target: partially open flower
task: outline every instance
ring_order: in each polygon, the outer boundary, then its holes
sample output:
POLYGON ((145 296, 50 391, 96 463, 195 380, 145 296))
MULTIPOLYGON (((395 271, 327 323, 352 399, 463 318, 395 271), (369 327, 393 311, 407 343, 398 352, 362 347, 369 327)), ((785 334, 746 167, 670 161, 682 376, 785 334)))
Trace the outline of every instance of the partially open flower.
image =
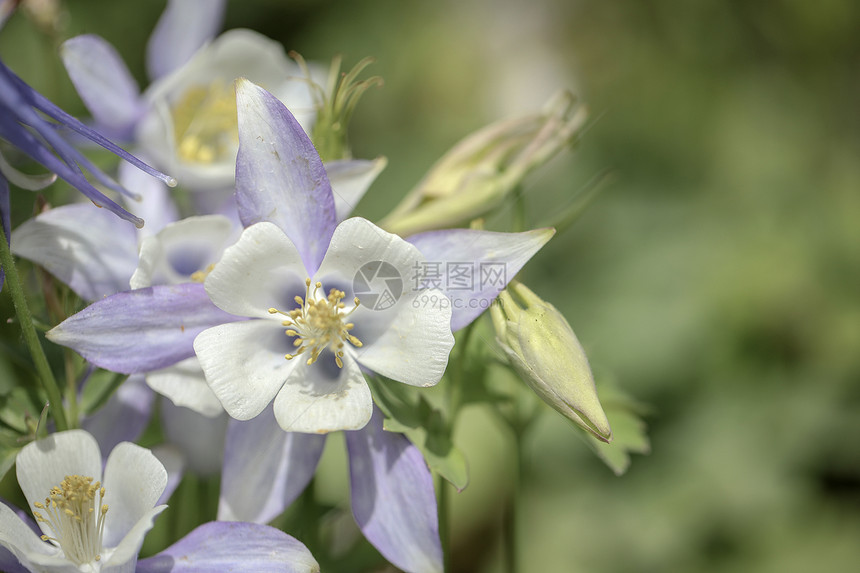
POLYGON ((611 438, 611 428, 598 398, 593 377, 584 350, 566 320, 555 307, 541 299, 523 284, 515 283, 500 294, 501 305, 493 305, 491 312, 499 343, 514 369, 541 399, 560 413, 599 439, 608 442, 611 438))
POLYGON ((543 164, 571 142, 584 124, 587 114, 584 107, 575 108, 573 96, 565 92, 548 104, 542 112, 498 122, 485 127, 466 137, 445 154, 395 209, 380 222, 381 227, 404 236, 428 230, 452 227, 487 213, 501 203, 523 180, 527 174, 543 164))

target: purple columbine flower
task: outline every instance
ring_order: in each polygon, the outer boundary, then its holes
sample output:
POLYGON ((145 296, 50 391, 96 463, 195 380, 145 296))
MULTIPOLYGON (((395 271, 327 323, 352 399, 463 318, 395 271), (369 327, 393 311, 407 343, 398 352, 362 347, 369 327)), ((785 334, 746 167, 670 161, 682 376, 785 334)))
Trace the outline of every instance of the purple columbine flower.
MULTIPOLYGON (((382 431, 382 417, 360 391, 363 383, 346 368, 350 360, 405 382, 433 382, 441 373, 434 358, 429 361, 429 376, 413 360, 450 343, 450 328, 462 328, 477 317, 552 234, 552 229, 509 234, 461 229, 428 233, 412 238, 417 249, 360 218, 338 223, 336 201, 318 155, 300 126, 282 104, 264 90, 246 81, 239 83, 239 155, 237 163, 237 202, 246 232, 215 266, 204 284, 217 303, 251 320, 234 323, 242 337, 229 350, 224 324, 198 336, 207 317, 199 315, 199 293, 191 290, 155 293, 122 293, 98 302, 53 329, 48 336, 56 342, 72 347, 98 366, 126 372, 158 369, 193 355, 191 343, 194 339, 205 370, 225 406, 246 417, 259 413, 249 421, 231 421, 226 442, 219 519, 266 522, 281 513, 306 486, 315 469, 324 445, 325 435, 280 431, 277 410, 291 428, 302 416, 302 408, 291 408, 291 401, 271 399, 290 383, 289 392, 317 392, 333 411, 313 410, 304 422, 308 430, 332 430, 335 424, 361 429, 348 432, 353 512, 365 536, 391 562, 408 572, 441 571, 442 562, 432 476, 418 449, 401 434, 382 431), (372 261, 387 262, 408 282, 415 262, 480 261, 504 265, 505 272, 494 281, 479 285, 471 294, 420 290, 449 304, 429 305, 432 330, 415 329, 417 317, 397 323, 396 312, 372 311, 365 301, 366 335, 362 334, 353 298, 358 295, 355 282, 367 253, 373 250, 372 261), (345 337, 332 337, 323 348, 324 335, 312 334, 308 298, 331 312, 323 325, 338 324, 362 342, 360 347, 345 337), (336 385, 347 380, 356 396, 343 402, 361 407, 339 411, 336 397, 325 395, 324 379, 336 385), (377 356, 361 354, 367 341, 384 342, 387 336, 393 344, 380 344, 377 356), (291 370, 301 367, 309 378, 289 380, 291 370), (250 395, 262 382, 268 396, 250 395), (305 322, 298 328, 281 322, 305 322), (447 322, 442 333, 439 318, 447 322), (353 311, 348 321, 341 315, 353 311)), ((405 297, 410 309, 423 304, 411 291, 405 297)), ((473 265, 470 276, 481 272, 473 265)))

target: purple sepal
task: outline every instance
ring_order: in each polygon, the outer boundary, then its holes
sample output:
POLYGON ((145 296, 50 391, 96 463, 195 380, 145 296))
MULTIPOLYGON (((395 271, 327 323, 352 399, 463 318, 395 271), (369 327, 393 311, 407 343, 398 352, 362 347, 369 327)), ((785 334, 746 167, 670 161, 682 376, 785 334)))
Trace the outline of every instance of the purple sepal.
POLYGON ((129 374, 142 373, 166 367, 194 355, 193 340, 200 332, 213 326, 244 319, 224 312, 211 303, 202 285, 197 282, 177 285, 164 285, 118 293, 96 302, 67 319, 47 333, 46 337, 53 342, 73 349, 95 365, 108 370, 129 374))
POLYGON ((375 407, 372 419, 362 430, 346 432, 350 471, 352 509, 355 518, 364 535, 391 563, 409 573, 441 572, 444 566, 438 527, 437 506, 432 475, 420 452, 403 434, 383 431, 383 415, 375 407))
POLYGON ((318 565, 306 547, 296 539, 277 529, 265 525, 237 522, 211 522, 199 526, 179 541, 153 557, 138 561, 136 573, 222 573, 226 571, 252 571, 256 573, 310 573, 319 571, 318 565))
POLYGON ((325 444, 326 435, 285 432, 278 426, 271 405, 258 416, 248 421, 229 420, 225 446, 218 519, 266 523, 282 513, 305 488, 314 474, 325 444))
POLYGON ((525 264, 554 234, 554 229, 540 229, 518 233, 508 233, 466 229, 451 229, 425 232, 410 236, 406 240, 416 246, 426 258, 428 264, 440 269, 444 275, 435 282, 429 282, 432 277, 424 276, 428 286, 439 288, 452 300, 451 328, 456 331, 468 325, 485 311, 525 264))
POLYGON ((282 103, 264 89, 245 79, 239 79, 236 84, 239 139, 240 143, 236 167, 236 197, 240 218, 245 227, 266 220, 279 226, 295 245, 310 276, 317 270, 326 252, 336 225, 336 214, 332 189, 321 160, 312 143, 298 122, 282 103))
POLYGON ((180 68, 206 43, 212 39, 221 27, 225 9, 226 0, 170 0, 151 35, 147 45, 147 70, 151 79, 155 80, 165 76, 180 68))
POLYGON ((146 384, 143 376, 136 375, 130 377, 120 385, 103 407, 81 421, 81 428, 92 434, 96 439, 99 445, 100 451, 106 454, 112 451, 117 444, 124 441, 134 442, 138 439, 150 420, 155 396, 153 392, 146 384))

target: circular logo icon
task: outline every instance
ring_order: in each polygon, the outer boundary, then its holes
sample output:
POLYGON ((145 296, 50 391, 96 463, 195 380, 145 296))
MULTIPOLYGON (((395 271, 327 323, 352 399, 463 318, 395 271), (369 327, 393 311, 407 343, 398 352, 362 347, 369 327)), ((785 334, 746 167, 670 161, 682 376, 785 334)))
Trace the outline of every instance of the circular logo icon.
POLYGON ((384 310, 393 306, 403 293, 403 281, 397 269, 392 265, 383 261, 373 261, 365 264, 359 268, 354 277, 353 288, 355 296, 359 298, 362 305, 375 310, 384 310))

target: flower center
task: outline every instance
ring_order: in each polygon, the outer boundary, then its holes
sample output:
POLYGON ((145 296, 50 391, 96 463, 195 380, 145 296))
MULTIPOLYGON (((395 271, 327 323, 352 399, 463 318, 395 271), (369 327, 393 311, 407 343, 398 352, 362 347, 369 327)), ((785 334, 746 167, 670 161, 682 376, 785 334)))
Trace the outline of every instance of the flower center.
POLYGON ((307 361, 308 365, 315 363, 323 350, 331 345, 337 367, 343 368, 344 343, 348 342, 356 347, 361 347, 362 343, 358 338, 348 333, 355 325, 346 320, 359 305, 359 298, 354 299, 354 307, 348 311, 344 311, 345 305, 341 300, 346 296, 343 291, 332 288, 325 299, 319 293, 322 289, 322 282, 316 282, 312 291, 310 277, 306 281, 306 297, 295 296, 295 301, 299 306, 287 313, 273 308, 268 309, 269 314, 281 314, 287 318, 281 322, 283 326, 290 327, 285 332, 287 336, 295 337, 293 344, 299 350, 294 354, 286 354, 285 358, 289 360, 308 351, 310 355, 307 361))
POLYGON ((172 111, 175 139, 179 156, 185 161, 208 164, 232 158, 238 145, 237 111, 234 86, 217 80, 206 86, 193 86, 186 90, 173 107, 172 111))
POLYGON ((52 487, 44 503, 36 502, 34 506, 45 514, 34 510, 33 514, 37 521, 48 525, 55 536, 41 535, 42 540, 55 542, 59 546, 67 559, 78 565, 101 560, 101 555, 105 516, 108 510, 108 504, 101 504, 105 494, 105 490, 98 481, 94 482, 93 478, 77 475, 65 476, 59 486, 52 487))

